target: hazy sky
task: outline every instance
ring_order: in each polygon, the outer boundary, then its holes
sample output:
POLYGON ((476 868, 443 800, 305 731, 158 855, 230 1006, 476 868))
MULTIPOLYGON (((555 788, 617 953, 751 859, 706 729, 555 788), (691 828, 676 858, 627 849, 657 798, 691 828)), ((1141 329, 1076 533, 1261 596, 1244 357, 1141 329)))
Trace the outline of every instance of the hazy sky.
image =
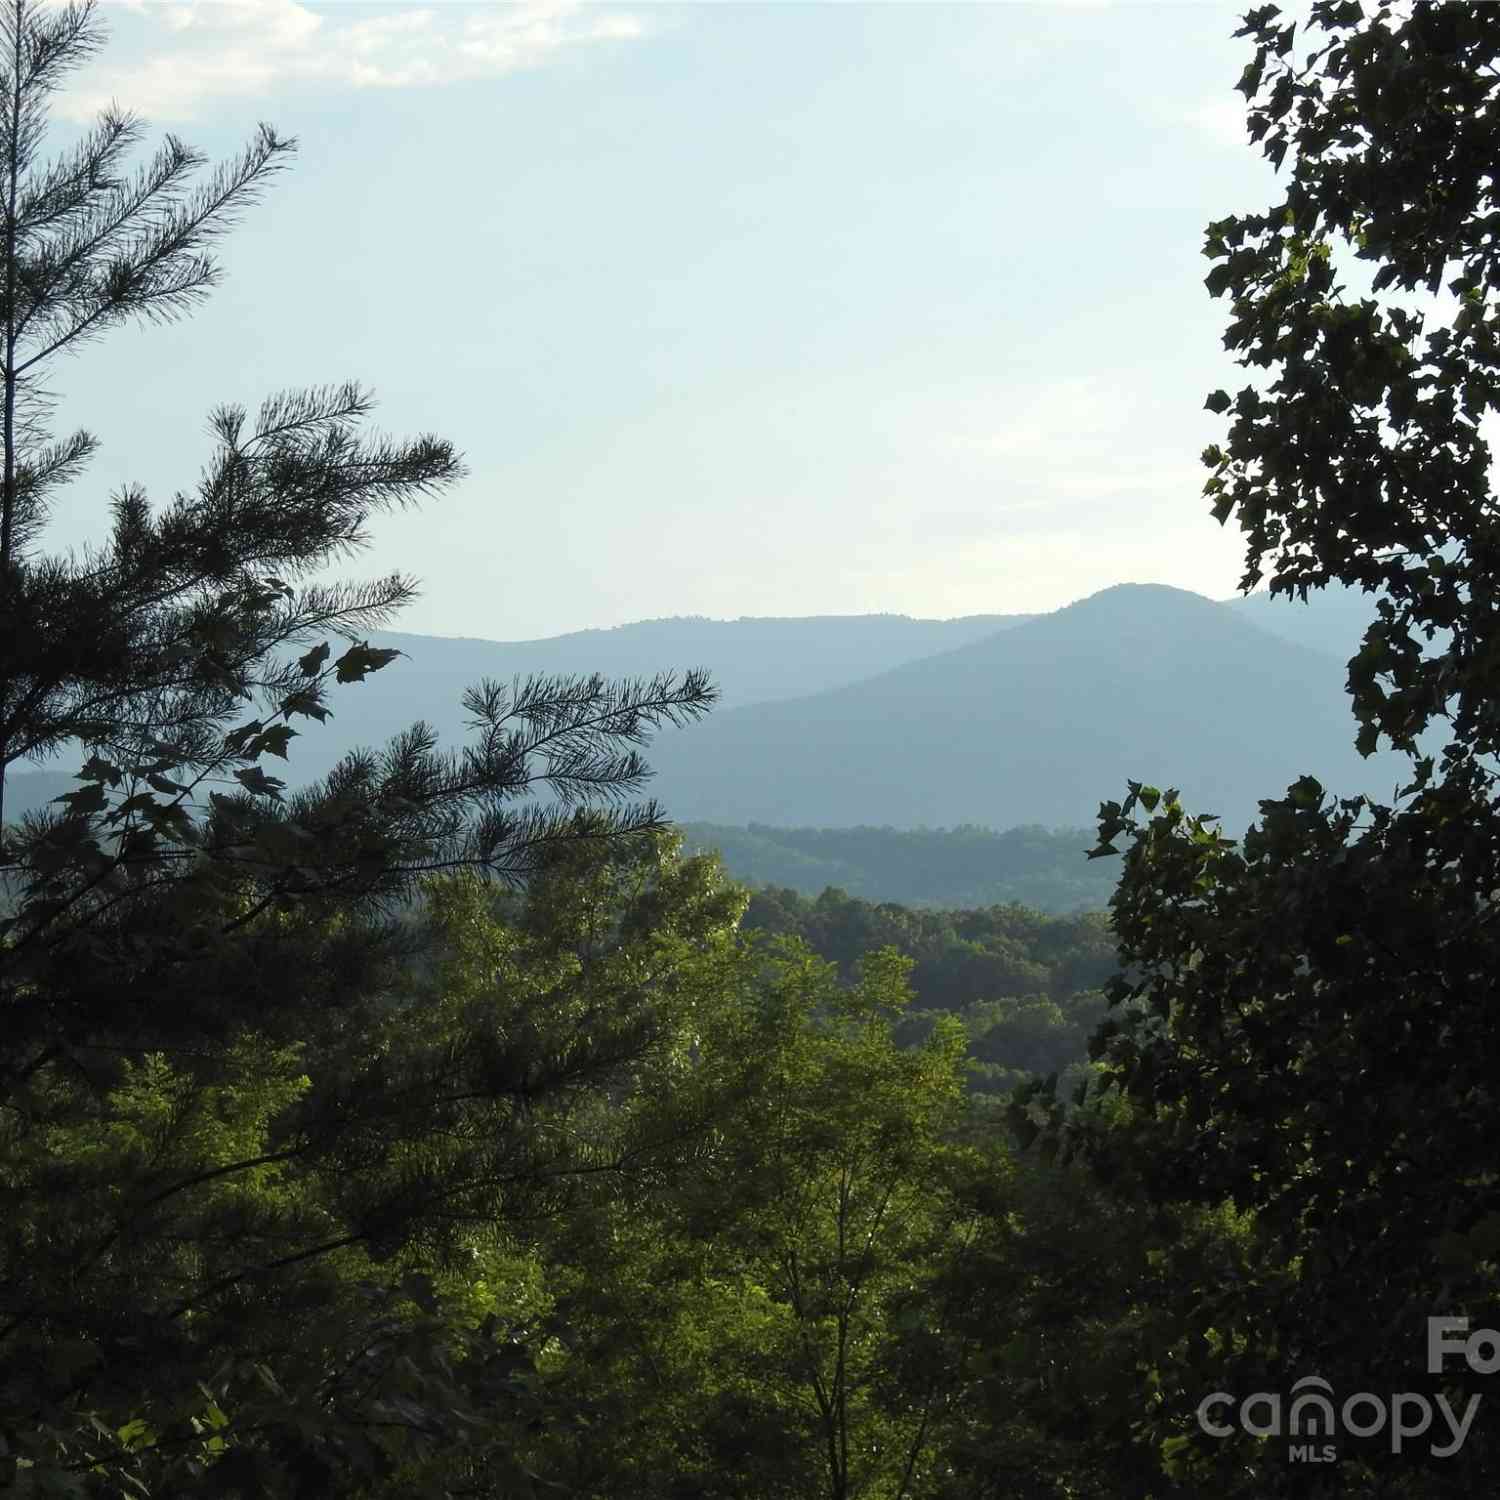
POLYGON ((301 143, 295 159, 216 245, 225 279, 204 305, 171 325, 123 327, 51 366, 56 437, 84 426, 103 441, 87 475, 57 499, 49 549, 103 539, 109 495, 134 480, 160 505, 195 483, 213 450, 207 412, 288 389, 357 378, 378 396, 370 431, 441 434, 462 450, 472 475, 440 499, 372 519, 373 546, 336 575, 417 574, 425 591, 393 628, 516 640, 667 615, 962 614, 1053 609, 1119 581, 1162 582, 1225 598, 1243 571, 1241 535, 1210 517, 1198 452, 1226 428, 1201 407, 1209 389, 1246 383, 1221 347, 1228 308, 1204 291, 1203 225, 1271 202, 1278 179, 1243 133, 1241 5, 1191 4, 298 4, 285 0, 103 4, 110 41, 55 97, 48 158, 113 98, 148 122, 137 165, 172 131, 217 162, 238 155, 262 118, 301 143))

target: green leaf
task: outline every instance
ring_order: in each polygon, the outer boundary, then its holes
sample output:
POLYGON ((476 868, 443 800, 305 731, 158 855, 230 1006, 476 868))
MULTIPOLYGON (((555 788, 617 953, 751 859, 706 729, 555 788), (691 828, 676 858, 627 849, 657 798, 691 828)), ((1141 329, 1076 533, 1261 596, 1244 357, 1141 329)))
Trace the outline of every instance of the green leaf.
POLYGON ((178 842, 195 845, 201 841, 201 833, 192 815, 182 805, 174 803, 166 806, 155 804, 145 810, 145 816, 152 828, 161 834, 178 842))
POLYGON ((66 803, 74 816, 83 817, 100 811, 108 804, 102 781, 93 781, 86 787, 77 791, 63 794, 53 799, 53 803, 66 803))
POLYGON ((336 663, 338 683, 362 681, 368 672, 378 670, 402 654, 398 649, 373 648, 366 641, 351 647, 336 663))
POLYGON ((295 736, 298 732, 286 725, 277 725, 264 730, 246 745, 243 753, 248 757, 254 758, 263 753, 271 753, 286 761, 286 746, 289 738, 295 736))
POLYGON ((1310 776, 1303 776, 1288 790, 1288 798, 1297 807, 1307 811, 1320 805, 1325 790, 1316 779, 1310 776))
POLYGON ((281 712, 286 715, 297 714, 314 718, 320 722, 327 721, 330 712, 323 707, 311 692, 299 690, 291 693, 281 701, 280 708, 281 712))
POLYGON ((300 658, 298 664, 304 675, 310 677, 317 674, 330 655, 330 645, 326 641, 307 653, 300 658))
POLYGON ((224 744, 226 752, 237 755, 241 753, 251 738, 261 732, 263 726, 261 720, 255 719, 239 727, 224 737, 224 744))
POLYGON ((127 1449, 132 1449, 138 1445, 144 1445, 153 1440, 153 1433, 151 1427, 144 1419, 138 1417, 131 1420, 118 1429, 116 1435, 120 1443, 127 1449))
POLYGON ((107 779, 112 787, 117 787, 122 779, 121 768, 94 753, 76 775, 76 779, 101 782, 107 779))
POLYGON ((1209 395, 1204 404, 1204 409, 1216 414, 1222 414, 1231 406, 1231 398, 1225 390, 1217 389, 1209 395))
POLYGON ((280 793, 285 784, 282 780, 267 777, 259 766, 235 771, 235 776, 248 791, 281 800, 280 793))
POLYGON ((266 748, 268 752, 284 760, 288 758, 286 752, 286 746, 290 738, 297 737, 298 731, 286 725, 279 725, 267 730, 264 737, 267 741, 266 748))

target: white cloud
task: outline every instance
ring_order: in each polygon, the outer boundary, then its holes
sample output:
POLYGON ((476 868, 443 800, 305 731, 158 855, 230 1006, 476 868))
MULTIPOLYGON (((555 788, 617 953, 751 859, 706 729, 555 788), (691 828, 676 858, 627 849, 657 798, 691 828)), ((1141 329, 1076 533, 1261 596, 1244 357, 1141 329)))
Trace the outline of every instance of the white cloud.
POLYGON ((346 89, 423 87, 495 77, 538 66, 579 46, 641 37, 645 29, 634 15, 568 0, 525 0, 477 11, 471 6, 384 8, 381 13, 342 21, 338 6, 310 6, 294 0, 110 0, 104 8, 130 11, 147 32, 151 55, 133 64, 111 65, 107 48, 100 61, 81 70, 56 102, 59 116, 89 123, 116 98, 152 121, 193 119, 219 99, 264 96, 285 82, 305 81, 346 89))

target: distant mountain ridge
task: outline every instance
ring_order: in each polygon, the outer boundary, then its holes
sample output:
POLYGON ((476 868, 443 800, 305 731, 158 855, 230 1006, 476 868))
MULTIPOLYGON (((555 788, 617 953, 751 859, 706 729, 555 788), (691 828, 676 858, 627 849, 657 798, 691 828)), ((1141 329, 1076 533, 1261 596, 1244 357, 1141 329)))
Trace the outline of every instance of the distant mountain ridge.
POLYGON ((1292 643, 1202 596, 1160 585, 1124 584, 982 639, 804 699, 726 709, 701 724, 659 735, 650 756, 661 798, 676 818, 720 824, 845 827, 868 821, 934 829, 967 822, 1001 830, 1026 823, 1070 828, 1090 823, 1101 800, 1124 798, 1126 778, 1180 787, 1188 807, 1220 815, 1224 830, 1237 838, 1257 815, 1259 799, 1279 794, 1301 774, 1313 774, 1341 796, 1363 791, 1388 802, 1398 781, 1410 780, 1406 759, 1388 754, 1362 761, 1353 749, 1354 723, 1343 691, 1344 667, 1333 654, 1292 643))
MULTIPOLYGON (((1365 789, 1388 800, 1405 759, 1356 757, 1342 665, 1375 612, 1373 599, 1346 589, 1312 596, 1307 605, 1260 595, 1220 602, 1161 585, 1124 584, 1053 612, 920 620, 894 614, 724 621, 678 617, 512 644, 378 630, 370 640, 408 654, 362 683, 333 690, 327 724, 300 723, 289 766, 266 765, 295 787, 322 775, 351 747, 378 748, 420 718, 434 726, 442 748, 457 749, 469 736, 460 697, 478 679, 600 674, 609 680, 705 666, 722 689, 721 706, 697 724, 662 731, 642 754, 657 774, 638 795, 656 797, 673 820, 781 827, 1087 826, 1101 800, 1122 796, 1126 776, 1180 783, 1190 806, 1221 813, 1231 833, 1255 815, 1255 804, 1306 770, 1343 794, 1365 789)), ((69 768, 9 774, 8 818, 77 784, 69 768)))

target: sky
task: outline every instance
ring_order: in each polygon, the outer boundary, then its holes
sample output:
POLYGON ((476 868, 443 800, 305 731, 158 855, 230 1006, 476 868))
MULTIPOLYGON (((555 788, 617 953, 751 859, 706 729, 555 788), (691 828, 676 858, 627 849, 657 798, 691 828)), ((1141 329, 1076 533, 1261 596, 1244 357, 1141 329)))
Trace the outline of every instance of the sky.
POLYGON ((429 634, 519 641, 652 618, 897 613, 929 618, 1056 609, 1118 582, 1156 582, 1229 598, 1245 568, 1241 533, 1212 520, 1199 453, 1227 430, 1202 404, 1209 391, 1248 383, 1221 346, 1229 308, 1204 290, 1203 226, 1274 202, 1279 178, 1246 136, 1238 78, 1253 49, 1233 36, 1245 3, 694 3, 296 3, 292 0, 104 0, 107 43, 54 95, 42 162, 69 146, 112 99, 148 126, 131 165, 144 165, 170 131, 218 163, 239 156, 262 119, 300 142, 297 154, 213 245, 223 282, 178 322, 120 326, 50 365, 55 438, 84 427, 102 442, 85 475, 57 497, 44 546, 54 554, 105 540, 110 495, 138 482, 158 507, 195 485, 216 448, 206 420, 213 407, 354 378, 379 400, 362 432, 452 440, 470 474, 441 496, 370 519, 371 546, 325 576, 353 580, 413 574, 423 591, 389 626, 429 634))

